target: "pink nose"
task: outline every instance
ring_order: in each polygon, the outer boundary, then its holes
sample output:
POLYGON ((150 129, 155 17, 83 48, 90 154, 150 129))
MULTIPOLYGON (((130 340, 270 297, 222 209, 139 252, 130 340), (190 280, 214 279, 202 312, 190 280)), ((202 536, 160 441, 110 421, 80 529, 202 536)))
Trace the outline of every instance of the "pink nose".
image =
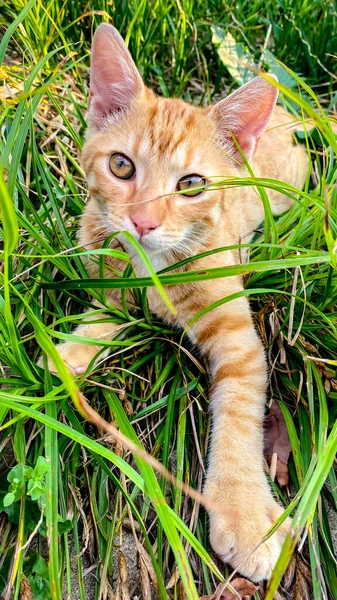
POLYGON ((137 231, 141 236, 146 234, 154 230, 158 227, 158 224, 153 222, 148 219, 140 217, 136 216, 138 217, 131 217, 131 221, 132 221, 137 231))

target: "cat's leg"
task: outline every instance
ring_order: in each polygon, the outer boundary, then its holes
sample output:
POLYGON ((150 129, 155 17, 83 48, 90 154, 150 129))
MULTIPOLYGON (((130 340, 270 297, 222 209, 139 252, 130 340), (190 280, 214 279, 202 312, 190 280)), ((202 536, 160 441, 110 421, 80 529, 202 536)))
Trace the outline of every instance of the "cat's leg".
POLYGON ((283 511, 273 496, 265 475, 263 464, 263 426, 267 373, 265 355, 262 343, 254 327, 248 301, 244 297, 222 306, 206 314, 193 325, 192 335, 209 361, 211 378, 211 390, 210 395, 212 419, 211 445, 204 493, 224 509, 225 517, 210 513, 210 539, 215 552, 226 562, 254 581, 269 578, 280 552, 286 526, 279 530, 267 541, 255 549, 269 528, 283 511))
MULTIPOLYGON (((99 343, 100 340, 112 340, 116 334, 124 328, 123 324, 116 323, 112 321, 106 321, 110 316, 106 314, 87 316, 74 330, 72 334, 85 338, 89 338, 97 340, 98 344, 88 344, 83 342, 67 341, 61 343, 57 345, 57 349, 70 371, 72 375, 79 375, 84 373, 91 362, 102 347, 99 343)), ((48 365, 51 372, 57 372, 51 360, 48 358, 48 365)), ((104 352, 99 353, 99 360, 105 357, 109 351, 109 347, 104 352)), ((43 360, 41 356, 37 364, 43 367, 43 360)))

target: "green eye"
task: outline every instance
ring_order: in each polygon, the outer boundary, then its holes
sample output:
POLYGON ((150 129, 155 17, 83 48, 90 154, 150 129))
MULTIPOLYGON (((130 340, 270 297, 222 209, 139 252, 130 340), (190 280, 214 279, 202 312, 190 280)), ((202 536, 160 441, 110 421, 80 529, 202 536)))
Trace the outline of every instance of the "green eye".
POLYGON ((117 177, 124 180, 128 180, 132 177, 136 170, 134 165, 132 161, 124 155, 120 153, 114 153, 110 158, 109 163, 110 169, 113 174, 117 177))
POLYGON ((177 191, 183 191, 182 195, 190 197, 196 196, 200 194, 204 191, 204 187, 206 186, 207 182, 205 178, 199 175, 195 174, 191 174, 180 179, 177 185, 177 191))

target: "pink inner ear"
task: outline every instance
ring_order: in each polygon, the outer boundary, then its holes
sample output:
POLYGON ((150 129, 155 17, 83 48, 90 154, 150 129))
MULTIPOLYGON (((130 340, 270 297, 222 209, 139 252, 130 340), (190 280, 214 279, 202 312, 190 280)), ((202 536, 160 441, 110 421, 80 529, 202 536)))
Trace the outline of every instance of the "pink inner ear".
POLYGON ((259 102, 256 106, 249 106, 249 111, 241 113, 241 122, 237 126, 233 127, 232 131, 236 138, 242 150, 247 157, 252 157, 257 147, 258 141, 264 132, 271 116, 275 105, 274 95, 272 93, 269 99, 271 101, 266 103, 263 101, 259 102))
POLYGON ((273 112, 277 98, 278 90, 261 78, 257 77, 240 88, 212 108, 211 115, 216 121, 224 139, 232 142, 234 146, 233 153, 233 157, 237 160, 242 161, 240 154, 236 148, 232 138, 231 131, 235 137, 243 152, 248 160, 252 157, 257 147, 258 141, 266 129, 269 120, 273 112))
POLYGON ((144 87, 141 78, 129 52, 123 40, 115 28, 107 24, 103 24, 98 27, 93 40, 91 65, 90 87, 89 120, 97 127, 103 126, 105 117, 111 114, 127 110, 135 96, 141 92, 144 87))

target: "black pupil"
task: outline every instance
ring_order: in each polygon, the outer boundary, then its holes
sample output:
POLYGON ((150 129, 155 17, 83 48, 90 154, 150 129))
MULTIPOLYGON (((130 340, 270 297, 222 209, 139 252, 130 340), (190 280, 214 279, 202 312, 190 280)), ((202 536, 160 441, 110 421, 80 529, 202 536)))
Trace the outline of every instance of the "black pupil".
POLYGON ((123 157, 119 157, 117 160, 117 164, 118 168, 123 168, 125 166, 129 166, 129 162, 125 159, 123 157))

